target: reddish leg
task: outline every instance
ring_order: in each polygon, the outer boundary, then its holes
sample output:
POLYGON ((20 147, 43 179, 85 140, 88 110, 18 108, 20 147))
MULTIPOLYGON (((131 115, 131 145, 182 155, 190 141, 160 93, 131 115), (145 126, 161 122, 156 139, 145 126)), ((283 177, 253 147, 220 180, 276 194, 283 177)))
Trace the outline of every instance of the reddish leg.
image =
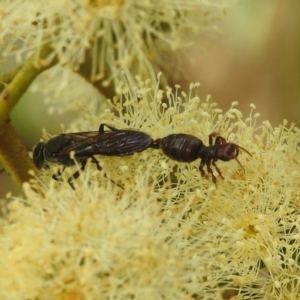
POLYGON ((220 134, 214 132, 210 134, 209 137, 209 145, 212 146, 213 144, 216 145, 224 144, 226 143, 226 139, 218 135, 220 134), (213 143, 213 138, 215 138, 215 143, 213 143))
POLYGON ((201 160, 199 168, 200 174, 201 172, 201 177, 204 178, 206 178, 207 177, 205 172, 204 169, 205 164, 204 160, 201 160))
POLYGON ((211 174, 213 183, 216 184, 217 180, 214 174, 213 173, 213 172, 210 165, 211 163, 210 159, 209 161, 206 162, 206 164, 208 172, 209 173, 211 174))
POLYGON ((219 168, 217 166, 214 160, 212 163, 213 167, 214 166, 218 173, 221 178, 224 179, 224 177, 223 177, 221 172, 219 168))

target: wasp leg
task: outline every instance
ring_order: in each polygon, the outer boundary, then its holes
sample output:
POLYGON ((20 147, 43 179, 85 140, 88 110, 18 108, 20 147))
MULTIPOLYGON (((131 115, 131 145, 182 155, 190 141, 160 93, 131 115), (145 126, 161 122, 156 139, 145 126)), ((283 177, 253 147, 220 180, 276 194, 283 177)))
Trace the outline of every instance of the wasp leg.
POLYGON ((83 172, 87 163, 87 160, 83 161, 81 161, 82 166, 81 167, 80 169, 76 171, 73 175, 69 177, 67 181, 73 190, 75 190, 75 188, 72 182, 73 179, 77 179, 80 175, 80 173, 82 170, 83 172))
POLYGON ((227 144, 225 143, 227 143, 226 139, 220 136, 217 136, 215 140, 215 145, 227 144))
POLYGON ((214 174, 213 173, 213 172, 210 165, 211 165, 211 161, 209 159, 206 163, 208 173, 209 173, 211 174, 213 183, 216 184, 217 180, 214 174))
POLYGON ((101 134, 105 132, 104 129, 105 126, 111 130, 112 131, 116 131, 120 130, 112 126, 108 125, 104 123, 103 123, 101 124, 100 125, 99 130, 99 134, 101 134))
POLYGON ((209 135, 209 146, 212 146, 213 144, 213 138, 217 136, 219 134, 215 132, 214 132, 210 134, 209 135))
POLYGON ((201 177, 204 178, 206 178, 207 177, 205 171, 204 172, 205 161, 203 160, 201 160, 199 168, 200 174, 201 172, 201 177))
POLYGON ((66 167, 63 167, 62 171, 60 168, 57 172, 57 173, 52 175, 52 179, 56 180, 57 181, 64 181, 60 178, 58 178, 62 176, 62 174, 64 171, 66 167))
POLYGON ((215 136, 215 141, 214 145, 220 145, 226 143, 226 139, 221 136, 218 135, 218 133, 214 132, 210 134, 209 137, 209 145, 212 146, 213 144, 213 139, 215 136))
POLYGON ((214 166, 218 173, 221 178, 224 179, 224 177, 223 177, 221 172, 217 165, 216 165, 215 161, 212 161, 212 165, 214 166))
MULTIPOLYGON (((97 159, 96 160, 94 156, 89 157, 91 158, 91 162, 96 164, 97 169, 100 171, 102 170, 102 168, 99 163, 97 159)), ((105 174, 104 175, 105 177, 105 174)))
MULTIPOLYGON (((65 168, 64 166, 62 170, 59 169, 57 173, 58 174, 53 174, 52 177, 54 180, 62 182, 63 180, 60 178, 66 167, 65 168)), ((75 188, 72 182, 72 179, 75 179, 79 177, 80 175, 79 171, 76 172, 67 180, 72 189, 75 190, 75 188)), ((84 170, 85 165, 80 168, 83 170, 84 170)), ((86 162, 85 163, 86 165, 86 162)))
POLYGON ((75 190, 75 188, 71 180, 69 181, 68 179, 68 182, 72 189, 75 190))
MULTIPOLYGON (((75 190, 75 188, 72 182, 72 180, 77 179, 80 175, 81 172, 84 171, 87 163, 87 159, 85 160, 81 160, 81 168, 75 172, 72 176, 69 177, 67 181, 73 190, 75 190)), ((64 181, 60 178, 62 175, 62 174, 66 167, 65 166, 62 170, 58 170, 57 174, 53 174, 52 177, 54 180, 59 181, 64 181)), ((91 156, 91 162, 96 164, 97 169, 101 172, 102 168, 99 163, 95 158, 96 157, 91 156)), ((109 180, 114 184, 115 184, 124 190, 124 187, 113 180, 107 177, 107 176, 104 172, 104 177, 109 180)))
MULTIPOLYGON (((99 163, 97 159, 96 160, 94 156, 91 156, 91 162, 96 164, 97 169, 100 171, 102 170, 102 168, 99 163)), ((124 187, 108 177, 107 176, 104 172, 103 176, 107 179, 109 180, 114 184, 115 184, 124 190, 124 187)))

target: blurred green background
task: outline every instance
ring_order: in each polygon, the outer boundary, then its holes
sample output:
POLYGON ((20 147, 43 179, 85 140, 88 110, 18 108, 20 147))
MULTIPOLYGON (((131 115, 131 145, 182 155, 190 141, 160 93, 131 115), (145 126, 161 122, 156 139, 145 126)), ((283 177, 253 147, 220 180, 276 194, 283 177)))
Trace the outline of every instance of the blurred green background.
MULTIPOLYGON (((239 101, 238 109, 247 117, 250 111, 249 103, 254 103, 261 115, 258 121, 269 120, 273 126, 279 125, 283 119, 293 122, 299 127, 300 121, 299 111, 300 105, 300 0, 242 0, 227 11, 227 15, 217 24, 223 33, 219 35, 201 35, 199 42, 185 53, 186 57, 192 58, 192 63, 183 57, 181 63, 176 65, 178 77, 172 80, 173 84, 180 83, 183 90, 187 90, 191 82, 200 82, 199 95, 204 100, 209 93, 212 97, 212 102, 217 102, 219 107, 226 111, 230 106, 232 101, 239 101), (201 43, 203 39, 211 41, 210 45, 205 52, 201 51, 201 43)), ((69 123, 78 115, 74 112, 61 115, 48 115, 47 109, 42 100, 42 94, 28 92, 16 107, 12 115, 12 121, 25 144, 30 150, 38 142, 41 136, 42 128, 46 128, 50 134, 61 134, 60 124, 63 123, 67 128, 69 123)), ((6 172, 0 172, 0 198, 4 197, 7 192, 12 191, 14 195, 18 194, 6 172)))

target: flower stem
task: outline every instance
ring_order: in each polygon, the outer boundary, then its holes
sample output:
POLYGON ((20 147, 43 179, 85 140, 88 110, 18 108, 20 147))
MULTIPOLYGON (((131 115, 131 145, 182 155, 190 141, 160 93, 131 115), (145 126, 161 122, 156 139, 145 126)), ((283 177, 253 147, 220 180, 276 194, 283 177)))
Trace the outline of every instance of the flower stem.
POLYGON ((36 77, 41 73, 56 64, 57 60, 54 58, 49 62, 47 59, 52 50, 50 43, 45 43, 37 52, 33 53, 25 63, 19 70, 13 71, 8 74, 3 76, 2 80, 3 78, 4 83, 9 83, 3 90, 0 97, 0 123, 6 121, 9 117, 9 115, 13 108, 17 103, 36 77), (6 79, 9 82, 5 82, 6 79), (12 78, 10 77, 15 76, 12 78))
POLYGON ((22 184, 30 179, 28 172, 31 169, 35 169, 26 149, 20 140, 9 118, 11 111, 26 91, 36 77, 41 73, 57 63, 57 59, 53 58, 49 59, 52 49, 50 43, 45 43, 40 49, 31 55, 22 67, 12 71, 1 77, 1 83, 0 90, 1 94, 0 99, 0 162, 12 179, 18 188, 22 191, 22 184))
POLYGON ((17 187, 22 191, 22 184, 30 179, 30 175, 27 173, 31 169, 35 169, 33 164, 28 154, 28 152, 24 146, 21 142, 9 119, 1 124, 0 129, 0 162, 4 168, 10 176, 17 187))
POLYGON ((19 67, 5 74, 0 77, 0 93, 2 93, 2 92, 5 88, 13 79, 17 74, 21 68, 22 67, 19 67))

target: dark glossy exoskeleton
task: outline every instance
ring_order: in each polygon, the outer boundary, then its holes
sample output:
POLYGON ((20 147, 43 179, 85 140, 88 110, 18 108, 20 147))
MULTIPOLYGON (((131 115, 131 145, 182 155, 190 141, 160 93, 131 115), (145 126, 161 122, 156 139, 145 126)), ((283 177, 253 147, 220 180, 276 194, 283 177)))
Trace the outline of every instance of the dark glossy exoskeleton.
POLYGON ((212 181, 216 184, 217 180, 210 166, 213 165, 222 179, 224 179, 221 172, 215 163, 217 160, 228 161, 235 159, 243 169, 244 169, 237 157, 239 154, 239 150, 241 149, 251 156, 252 156, 247 150, 236 144, 232 143, 227 143, 226 139, 220 136, 216 133, 211 133, 209 136, 209 146, 205 146, 202 141, 193 135, 185 134, 172 134, 164 138, 155 140, 150 147, 152 148, 161 149, 165 155, 174 160, 181 162, 191 162, 199 158, 201 159, 199 170, 202 177, 207 177, 204 168, 206 165, 208 173, 212 175, 212 181), (213 145, 213 139, 215 136, 215 142, 213 145))
MULTIPOLYGON (((89 158, 92 162, 96 164, 98 170, 103 170, 98 162, 93 155, 118 156, 125 156, 134 154, 136 152, 140 152, 148 148, 153 142, 152 138, 143 132, 129 129, 120 130, 106 124, 101 124, 98 131, 83 132, 73 133, 61 134, 52 138, 46 142, 42 142, 38 143, 33 152, 33 162, 37 169, 48 167, 47 163, 55 163, 63 165, 65 167, 75 165, 74 159, 70 157, 71 152, 74 151, 74 158, 82 165, 80 170, 84 170, 89 158), (111 130, 109 131, 104 131, 105 126, 111 130)), ((69 183, 74 190, 72 180, 78 178, 80 174, 79 170, 68 179, 69 183)), ((52 178, 58 181, 62 173, 60 170, 58 174, 54 174, 52 178)))

